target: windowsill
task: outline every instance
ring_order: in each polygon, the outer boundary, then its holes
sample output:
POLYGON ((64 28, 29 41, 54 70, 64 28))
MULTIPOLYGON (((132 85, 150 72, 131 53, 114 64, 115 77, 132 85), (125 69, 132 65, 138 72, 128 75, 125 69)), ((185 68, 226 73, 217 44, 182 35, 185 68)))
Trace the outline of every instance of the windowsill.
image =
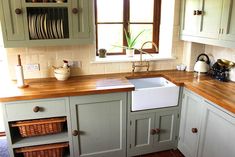
MULTIPOLYGON (((138 54, 134 55, 134 57, 128 57, 125 55, 114 55, 108 56, 105 58, 100 58, 97 56, 95 57, 95 61, 90 62, 93 63, 107 63, 124 62, 129 62, 140 61, 140 56, 141 55, 138 54)), ((162 56, 158 54, 152 54, 152 56, 144 54, 141 56, 143 57, 143 61, 150 61, 167 60, 172 60, 177 59, 176 57, 168 56, 162 56)))

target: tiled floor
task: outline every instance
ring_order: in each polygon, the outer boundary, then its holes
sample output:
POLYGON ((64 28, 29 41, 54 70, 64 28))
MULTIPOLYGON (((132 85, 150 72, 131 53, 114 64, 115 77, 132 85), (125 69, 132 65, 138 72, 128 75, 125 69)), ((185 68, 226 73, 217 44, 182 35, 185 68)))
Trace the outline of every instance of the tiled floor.
POLYGON ((184 157, 184 155, 178 150, 170 150, 168 151, 164 151, 156 153, 146 155, 136 156, 139 157, 184 157))

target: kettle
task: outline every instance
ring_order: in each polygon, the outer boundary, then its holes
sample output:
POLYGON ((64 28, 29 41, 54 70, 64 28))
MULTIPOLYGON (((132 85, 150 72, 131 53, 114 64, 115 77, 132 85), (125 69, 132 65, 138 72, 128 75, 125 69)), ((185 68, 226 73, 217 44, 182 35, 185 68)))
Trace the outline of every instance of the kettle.
POLYGON ((204 53, 200 54, 197 58, 197 60, 194 67, 194 71, 200 73, 207 73, 209 71, 209 67, 210 61, 208 56, 204 53), (206 57, 206 61, 205 59, 206 57))

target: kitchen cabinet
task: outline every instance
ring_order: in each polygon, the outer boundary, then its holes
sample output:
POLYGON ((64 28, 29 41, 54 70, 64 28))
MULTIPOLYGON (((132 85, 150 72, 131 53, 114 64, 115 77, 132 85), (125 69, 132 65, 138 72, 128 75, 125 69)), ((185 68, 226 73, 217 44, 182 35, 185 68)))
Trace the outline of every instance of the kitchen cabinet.
POLYGON ((222 156, 231 157, 235 156, 234 144, 235 138, 235 115, 221 108, 202 97, 190 91, 191 90, 184 89, 181 115, 180 126, 179 139, 178 148, 185 156, 190 157, 211 157, 209 156, 218 157, 222 156))
MULTIPOLYGON (((44 146, 49 144, 62 143, 68 143, 71 145, 70 135, 67 133, 71 132, 70 130, 70 122, 69 124, 70 119, 68 110, 69 108, 69 98, 57 98, 53 99, 41 99, 26 101, 20 101, 12 102, 1 104, 3 111, 5 125, 5 129, 8 143, 8 147, 9 153, 11 157, 19 157, 23 155, 16 151, 24 147, 40 146, 44 146), (45 132, 41 130, 46 130, 51 132, 51 126, 46 125, 45 122, 53 119, 53 120, 58 119, 65 119, 62 126, 61 131, 57 132, 54 134, 48 134, 46 133, 42 136, 30 136, 31 133, 35 135, 43 132, 45 132), (19 128, 12 126, 16 124, 21 124, 24 122, 31 123, 32 125, 28 127, 22 128, 23 134, 28 136, 22 136, 19 128), (44 122, 39 124, 38 121, 41 121, 44 120, 44 122), (37 124, 32 124, 32 122, 35 123, 35 119, 37 124), (38 131, 32 131, 36 129, 38 131)), ((66 156, 73 156, 72 151, 69 151, 68 146, 64 154, 66 156)), ((48 124, 53 126, 53 132, 55 129, 55 124, 48 124)))
POLYGON ((234 48, 234 44, 235 40, 234 35, 234 26, 235 22, 233 17, 235 16, 234 11, 234 5, 235 5, 233 0, 199 0, 201 1, 193 0, 183 0, 181 7, 182 8, 181 15, 181 33, 180 38, 183 40, 219 46, 228 47, 234 48))
POLYGON ((73 137, 72 137, 74 153, 74 156, 79 157, 79 156, 94 157, 126 157, 126 128, 127 93, 113 93, 111 94, 96 95, 86 96, 81 96, 71 97, 70 102, 70 107, 72 127, 72 131, 73 137))
POLYGON ((16 14, 15 12, 17 8, 22 8, 22 6, 21 1, 17 0, 9 0, 5 1, 1 1, 0 4, 1 9, 4 15, 6 15, 6 16, 1 18, 1 22, 5 21, 5 25, 8 26, 3 28, 5 28, 5 32, 7 35, 6 40, 12 41, 13 40, 17 41, 26 39, 25 38, 25 34, 24 29, 23 17, 22 14, 16 14), (4 17, 4 20, 2 20, 3 19, 4 17))
POLYGON ((183 7, 182 18, 182 25, 181 23, 182 34, 187 35, 197 36, 209 38, 218 38, 218 35, 220 27, 220 23, 222 8, 222 4, 223 0, 195 0, 183 0, 182 9, 183 7))
POLYGON ((235 39, 235 1, 233 0, 224 0, 223 10, 222 19, 222 25, 221 29, 222 27, 221 34, 222 32, 221 38, 222 40, 227 41, 233 41, 234 43, 235 39))
POLYGON ((94 1, 90 0, 66 0, 62 3, 55 3, 57 2, 52 0, 44 1, 20 0, 11 0, 7 1, 1 1, 0 4, 1 9, 0 14, 1 23, 3 35, 4 47, 19 47, 42 46, 71 45, 72 44, 86 44, 93 43, 94 39, 94 35, 93 6, 94 1))
POLYGON ((171 110, 167 109, 163 110, 161 109, 159 110, 153 110, 136 112, 129 116, 129 124, 128 135, 129 141, 128 156, 133 156, 151 153, 154 152, 172 149, 176 148, 176 145, 178 137, 177 132, 178 116, 178 109, 171 110))
POLYGON ((185 89, 184 88, 182 103, 180 126, 179 137, 178 148, 185 156, 190 157, 197 157, 197 153, 198 147, 200 128, 202 112, 202 99, 189 91, 185 89))
POLYGON ((235 117, 229 114, 224 111, 217 108, 215 104, 211 103, 212 102, 205 101, 205 109, 203 117, 202 126, 199 145, 199 152, 198 156, 203 157, 211 157, 209 156, 218 157, 224 156, 229 157, 234 157, 235 155, 235 148, 234 150, 235 142, 235 117))

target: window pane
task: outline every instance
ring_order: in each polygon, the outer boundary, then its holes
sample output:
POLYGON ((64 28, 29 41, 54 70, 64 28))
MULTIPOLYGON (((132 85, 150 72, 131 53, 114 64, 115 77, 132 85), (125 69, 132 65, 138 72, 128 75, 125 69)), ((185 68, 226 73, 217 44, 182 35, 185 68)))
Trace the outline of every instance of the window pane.
POLYGON ((123 0, 97 0, 97 21, 100 22, 123 22, 123 0))
POLYGON ((130 22, 153 22, 154 5, 154 0, 130 0, 130 22))
MULTIPOLYGON (((131 34, 135 37, 136 36, 142 31, 145 30, 139 37, 137 40, 137 42, 135 46, 135 48, 141 48, 142 44, 147 41, 152 41, 153 37, 152 35, 153 33, 153 25, 151 24, 131 24, 130 27, 131 34)), ((147 49, 145 48, 152 48, 152 46, 150 45, 147 45, 143 48, 147 49)))
POLYGON ((119 24, 99 24, 98 27, 98 49, 103 48, 104 48, 109 52, 121 52, 123 51, 122 48, 116 47, 118 46, 122 46, 123 44, 123 25, 119 24), (115 45, 117 46, 114 46, 115 45))

